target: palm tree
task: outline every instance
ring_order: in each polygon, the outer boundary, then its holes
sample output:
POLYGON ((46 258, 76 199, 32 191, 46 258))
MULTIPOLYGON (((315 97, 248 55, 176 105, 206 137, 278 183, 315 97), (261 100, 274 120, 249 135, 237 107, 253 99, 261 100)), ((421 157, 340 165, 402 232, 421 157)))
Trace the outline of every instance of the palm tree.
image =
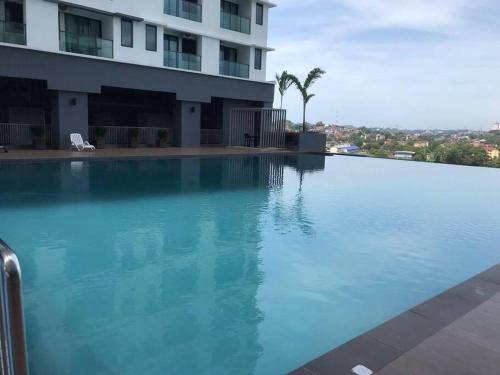
POLYGON ((299 80, 296 76, 292 75, 288 75, 288 77, 295 85, 299 91, 302 96, 303 100, 303 133, 306 133, 306 107, 311 98, 315 97, 315 94, 310 94, 308 91, 311 86, 326 73, 326 72, 319 68, 314 68, 316 69, 311 70, 303 84, 299 80))
POLYGON ((276 72, 276 83, 278 84, 278 88, 281 98, 280 105, 280 109, 282 109, 283 103, 283 98, 287 90, 289 89, 293 82, 291 81, 290 76, 287 72, 288 71, 284 71, 280 74, 276 72))

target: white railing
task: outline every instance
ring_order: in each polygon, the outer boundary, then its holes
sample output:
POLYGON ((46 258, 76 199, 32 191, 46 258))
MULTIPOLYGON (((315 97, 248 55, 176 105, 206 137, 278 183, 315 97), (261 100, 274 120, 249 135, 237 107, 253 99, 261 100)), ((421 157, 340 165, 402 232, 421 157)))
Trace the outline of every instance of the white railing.
POLYGON ((154 147, 158 145, 161 135, 165 139, 167 144, 173 144, 173 129, 169 128, 151 127, 139 127, 117 126, 89 126, 89 138, 91 143, 96 144, 97 142, 97 135, 101 128, 104 133, 104 141, 105 145, 119 147, 128 147, 134 141, 137 145, 154 147), (162 132, 166 132, 166 134, 162 134, 162 132))
POLYGON ((230 126, 229 130, 229 146, 238 146, 267 148, 281 148, 285 147, 286 121, 286 110, 262 108, 245 108, 243 109, 235 109, 231 110, 230 126))
POLYGON ((35 144, 35 139, 39 138, 38 142, 44 145, 51 145, 52 135, 51 127, 48 125, 26 124, 0 123, 0 145, 16 147, 31 147, 35 144))
POLYGON ((200 139, 200 143, 204 145, 221 145, 223 142, 223 134, 221 129, 201 129, 200 139))

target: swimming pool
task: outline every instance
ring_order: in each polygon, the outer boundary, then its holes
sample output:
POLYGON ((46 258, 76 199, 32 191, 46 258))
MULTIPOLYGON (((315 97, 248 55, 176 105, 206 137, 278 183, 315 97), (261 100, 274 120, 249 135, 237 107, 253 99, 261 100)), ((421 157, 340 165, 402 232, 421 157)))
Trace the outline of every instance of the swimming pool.
POLYGON ((194 158, 128 161, 56 162, 33 164, 0 164, 0 235, 18 254, 23 271, 25 313, 31 374, 229 374, 283 374, 382 322, 500 261, 500 170, 397 161, 340 157, 270 155, 259 157, 194 158))

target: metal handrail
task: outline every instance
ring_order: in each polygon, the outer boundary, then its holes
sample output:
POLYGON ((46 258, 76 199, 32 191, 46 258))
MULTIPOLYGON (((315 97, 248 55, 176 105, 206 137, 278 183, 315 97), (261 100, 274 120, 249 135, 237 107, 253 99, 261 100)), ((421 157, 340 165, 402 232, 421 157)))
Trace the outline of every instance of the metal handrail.
POLYGON ((17 256, 9 246, 0 239, 0 270, 1 274, 0 283, 0 334, 1 344, 0 359, 2 375, 23 375, 28 374, 28 367, 25 332, 24 316, 22 298, 22 280, 20 266, 17 256))
POLYGON ((60 51, 108 58, 113 58, 113 40, 105 39, 92 36, 87 36, 60 30, 59 33, 59 47, 60 51))
POLYGON ((194 3, 189 1, 181 0, 164 0, 164 13, 174 16, 179 17, 193 21, 202 22, 202 7, 201 3, 194 3))
POLYGON ((141 126, 124 126, 104 125, 89 125, 89 128, 95 129, 96 128, 107 128, 112 129, 110 128, 123 129, 144 129, 161 130, 165 130, 170 131, 174 129, 172 128, 161 127, 141 126))
POLYGON ((164 53, 164 66, 188 70, 201 71, 201 56, 193 54, 186 53, 174 51, 170 51, 166 50, 164 53))
POLYGON ((104 143, 108 145, 130 145, 130 130, 138 130, 137 139, 138 144, 146 144, 151 146, 155 146, 158 139, 160 138, 158 133, 161 131, 166 131, 168 140, 173 139, 173 129, 171 128, 139 126, 93 126, 89 126, 89 136, 91 143, 97 141, 96 132, 97 128, 104 128, 106 131, 104 135, 104 143))
POLYGON ((221 28, 239 32, 247 34, 251 34, 251 19, 247 17, 242 16, 230 13, 221 9, 221 15, 220 24, 221 28))
POLYGON ((219 73, 218 74, 244 78, 249 78, 249 65, 226 60, 220 60, 219 73))
POLYGON ((40 139, 40 143, 44 145, 52 145, 53 141, 52 136, 53 135, 52 128, 49 124, 29 124, 7 123, 0 123, 0 145, 6 145, 22 147, 32 146, 35 138, 40 139), (38 136, 32 131, 38 128, 44 129, 38 136))
POLYGON ((7 22, 0 19, 0 42, 7 43, 11 43, 25 45, 26 43, 26 25, 22 23, 11 22, 7 22))

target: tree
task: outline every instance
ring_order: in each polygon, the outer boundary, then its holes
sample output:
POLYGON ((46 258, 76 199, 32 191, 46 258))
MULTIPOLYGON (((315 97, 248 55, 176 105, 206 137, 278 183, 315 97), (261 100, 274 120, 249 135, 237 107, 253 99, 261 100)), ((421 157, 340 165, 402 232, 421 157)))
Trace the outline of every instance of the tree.
POLYGON ((372 157, 373 156, 377 158, 386 158, 390 157, 390 153, 382 149, 377 149, 372 153, 372 157))
POLYGON ((425 149, 419 149, 415 151, 415 154, 413 158, 414 161, 420 161, 424 162, 427 161, 427 153, 425 149))
POLYGON ((302 127, 303 133, 306 133, 306 109, 308 102, 316 95, 310 93, 308 91, 311 86, 326 73, 326 72, 319 68, 314 68, 316 69, 311 70, 308 75, 304 83, 301 83, 297 77, 293 75, 289 75, 289 79, 291 80, 298 90, 302 96, 303 100, 303 122, 302 127))
POLYGON ((282 109, 283 103, 283 98, 286 92, 290 87, 293 83, 287 71, 283 71, 281 74, 277 73, 276 74, 276 83, 278 84, 278 88, 281 98, 280 105, 280 109, 282 109))
POLYGON ((443 145, 437 149, 435 156, 435 161, 439 163, 455 164, 460 165, 479 166, 486 165, 489 160, 488 154, 483 149, 475 147, 466 143, 459 143, 455 144, 449 144, 443 145))

